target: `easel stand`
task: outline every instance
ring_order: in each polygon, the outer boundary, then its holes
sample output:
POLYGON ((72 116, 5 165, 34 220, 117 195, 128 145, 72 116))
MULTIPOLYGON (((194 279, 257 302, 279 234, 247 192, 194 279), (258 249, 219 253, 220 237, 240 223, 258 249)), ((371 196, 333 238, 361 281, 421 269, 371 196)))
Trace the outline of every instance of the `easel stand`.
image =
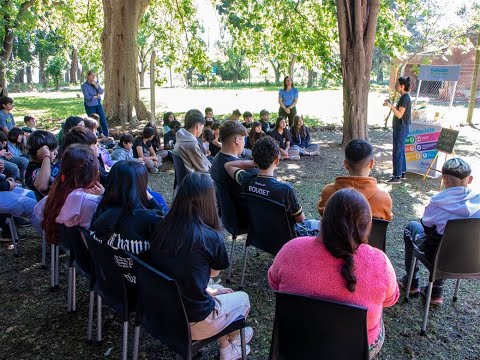
MULTIPOLYGON (((448 155, 450 155, 453 157, 455 157, 455 150, 452 150, 452 153, 445 152, 440 150, 438 150, 437 153, 434 158, 430 164, 423 177, 423 179, 424 181, 427 177, 430 171, 442 172, 440 171, 442 170, 438 170, 435 168, 433 166, 438 159, 439 153, 444 153, 445 155, 445 162, 447 159, 448 155)), ((441 186, 443 185, 443 179, 442 179, 440 187, 441 186)))

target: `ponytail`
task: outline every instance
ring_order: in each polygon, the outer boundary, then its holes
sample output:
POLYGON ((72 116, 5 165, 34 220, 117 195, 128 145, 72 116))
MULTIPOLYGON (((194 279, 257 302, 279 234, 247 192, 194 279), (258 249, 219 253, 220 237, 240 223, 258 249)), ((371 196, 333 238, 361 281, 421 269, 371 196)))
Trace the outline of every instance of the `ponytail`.
POLYGON ((399 78, 398 81, 399 84, 404 86, 405 91, 410 91, 411 80, 409 76, 403 76, 399 78))

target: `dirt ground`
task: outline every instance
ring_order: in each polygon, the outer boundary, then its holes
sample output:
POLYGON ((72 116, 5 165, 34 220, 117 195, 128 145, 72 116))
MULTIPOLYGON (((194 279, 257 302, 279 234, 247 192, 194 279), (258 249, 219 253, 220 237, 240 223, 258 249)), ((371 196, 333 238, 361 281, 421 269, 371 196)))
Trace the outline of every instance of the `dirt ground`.
MULTIPOLYGON (((60 291, 50 292, 49 271, 40 269, 40 238, 27 229, 28 239, 20 243, 20 257, 15 258, 5 244, 0 244, 0 359, 78 359, 119 358, 121 351, 121 325, 110 310, 104 307, 104 340, 101 346, 87 346, 85 342, 87 319, 88 285, 84 279, 77 277, 77 313, 67 315, 66 308, 68 264, 66 255, 61 257, 60 291)), ((423 310, 422 298, 414 298, 408 303, 403 303, 403 296, 395 306, 383 310, 386 329, 386 340, 378 359, 480 359, 480 282, 466 280, 461 282, 458 303, 451 302, 455 281, 446 281, 445 300, 443 306, 431 308, 427 336, 423 337, 419 335, 423 310)), ((315 141, 321 143, 321 156, 302 159, 297 162, 283 162, 277 172, 278 177, 294 185, 308 217, 317 217, 316 203, 323 186, 345 172, 342 168, 343 154, 340 146, 341 132, 320 131, 314 134, 315 141)), ((394 221, 389 225, 386 252, 393 264, 398 276, 404 276, 403 264, 404 258, 402 230, 409 221, 420 217, 429 198, 439 191, 439 179, 423 181, 419 175, 408 174, 408 182, 393 187, 382 184, 390 193, 393 199, 394 221)), ((272 261, 272 256, 262 253, 257 258, 251 249, 247 267, 245 291, 250 295, 252 310, 248 320, 256 332, 251 343, 252 351, 248 359, 268 359, 274 312, 274 297, 268 286, 266 273, 272 261)), ((391 131, 371 130, 370 138, 375 147, 376 166, 372 175, 382 182, 389 178, 391 166, 391 131)), ((467 159, 474 166, 476 176, 480 168, 479 129, 462 128, 457 144, 457 154, 467 159)), ((140 352, 140 359, 174 359, 179 358, 146 333, 142 332, 140 352)), ((154 190, 160 191, 170 203, 174 176, 172 163, 165 163, 160 173, 151 176, 150 183, 154 190)), ((237 243, 233 266, 232 289, 237 289, 240 280, 242 246, 237 243)), ((218 355, 217 346, 211 345, 203 351, 203 359, 216 359, 218 355)), ((130 351, 133 343, 133 322, 130 323, 130 351)), ((226 234, 226 247, 230 248, 230 237, 226 234)), ((423 281, 427 278, 426 272, 422 271, 423 281)), ((475 181, 474 186, 478 188, 479 182, 475 181)))

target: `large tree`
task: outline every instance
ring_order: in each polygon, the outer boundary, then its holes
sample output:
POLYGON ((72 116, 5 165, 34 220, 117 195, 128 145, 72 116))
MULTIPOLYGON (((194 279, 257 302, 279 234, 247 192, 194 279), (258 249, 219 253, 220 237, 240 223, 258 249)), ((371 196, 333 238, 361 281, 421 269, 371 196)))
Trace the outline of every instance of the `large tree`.
POLYGON ((343 85, 343 111, 344 115, 343 130, 343 145, 355 138, 367 139, 368 96, 373 53, 379 7, 379 0, 337 0, 337 12, 343 85))
POLYGON ((148 111, 139 97, 139 86, 137 66, 138 62, 138 55, 137 36, 139 23, 151 0, 103 0, 104 20, 104 29, 101 37, 103 62, 105 75, 105 111, 110 124, 123 126, 132 121, 134 109, 138 119, 145 119, 149 117, 148 111))

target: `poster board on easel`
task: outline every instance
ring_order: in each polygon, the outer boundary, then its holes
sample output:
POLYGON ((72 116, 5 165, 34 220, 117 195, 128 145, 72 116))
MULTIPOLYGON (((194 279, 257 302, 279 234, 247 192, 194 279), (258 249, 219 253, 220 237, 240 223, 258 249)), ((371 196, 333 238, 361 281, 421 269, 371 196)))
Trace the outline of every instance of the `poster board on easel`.
POLYGON ((446 128, 442 128, 436 146, 437 153, 432 161, 429 166, 422 179, 425 180, 431 170, 433 171, 442 172, 433 167, 436 161, 439 161, 439 154, 445 154, 444 160, 445 162, 449 154, 450 155, 455 156, 455 152, 454 148, 459 132, 458 130, 450 129, 446 128))

